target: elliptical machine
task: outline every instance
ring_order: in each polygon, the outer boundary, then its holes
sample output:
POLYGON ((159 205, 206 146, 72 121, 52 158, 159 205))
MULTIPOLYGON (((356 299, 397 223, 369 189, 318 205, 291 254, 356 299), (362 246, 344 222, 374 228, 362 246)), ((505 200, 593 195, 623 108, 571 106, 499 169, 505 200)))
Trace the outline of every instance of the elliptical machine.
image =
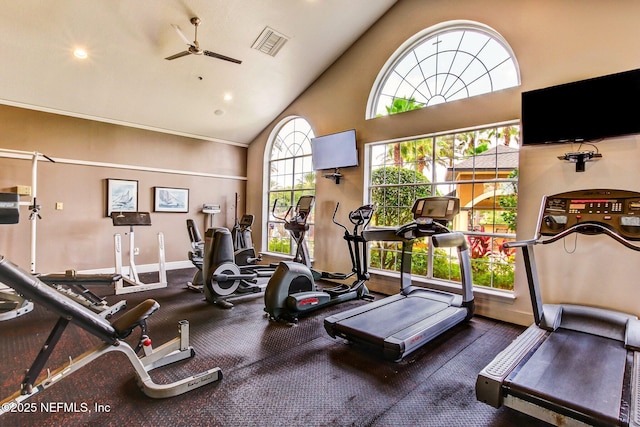
POLYGON ((272 209, 272 216, 280 220, 284 221, 284 227, 294 239, 296 246, 296 253, 292 262, 300 263, 311 269, 311 259, 309 253, 308 247, 305 240, 306 233, 309 229, 308 220, 315 201, 315 196, 311 195, 303 195, 297 201, 295 209, 290 206, 284 216, 280 217, 275 214, 275 210, 277 203, 277 198, 274 202, 272 209))
POLYGON ((263 291, 266 285, 258 284, 258 271, 242 270, 235 262, 231 232, 226 228, 209 228, 205 234, 203 264, 202 268, 203 276, 203 288, 206 300, 222 308, 231 309, 234 305, 226 299, 263 291))
MULTIPOLYGON (((250 273, 252 270, 260 277, 268 277, 273 273, 274 267, 264 266, 259 265, 256 263, 262 260, 261 254, 256 255, 253 245, 251 227, 254 221, 254 216, 246 214, 239 220, 236 215, 234 227, 231 232, 233 244, 233 260, 241 271, 250 273)), ((188 254, 189 259, 197 269, 191 282, 187 282, 187 288, 198 292, 202 291, 203 281, 203 266, 205 256, 213 257, 213 254, 205 255, 205 243, 202 238, 199 230, 193 219, 187 219, 186 223, 192 249, 188 254)))
MULTIPOLYGON (((345 229, 343 238, 347 241, 353 270, 348 274, 338 273, 318 272, 311 269, 309 265, 298 262, 282 261, 268 283, 265 292, 265 310, 270 320, 282 320, 297 323, 299 314, 303 314, 324 307, 359 298, 372 300, 365 283, 370 277, 367 268, 367 263, 366 241, 361 233, 370 222, 374 209, 374 205, 364 205, 349 213, 349 219, 353 226, 353 232, 350 233, 347 227, 337 222, 335 217, 339 207, 338 202, 332 218, 333 223, 345 229), (345 284, 337 284, 332 288, 318 289, 315 280, 322 279, 346 280, 355 275, 356 279, 351 285, 345 284)), ((308 251, 300 256, 308 255, 308 251)))

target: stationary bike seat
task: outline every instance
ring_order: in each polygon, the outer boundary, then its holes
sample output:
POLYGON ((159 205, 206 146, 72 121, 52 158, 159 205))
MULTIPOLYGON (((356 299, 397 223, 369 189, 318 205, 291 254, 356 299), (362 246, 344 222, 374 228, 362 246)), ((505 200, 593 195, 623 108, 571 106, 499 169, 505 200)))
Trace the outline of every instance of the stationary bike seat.
POLYGON ((152 299, 147 299, 130 310, 113 322, 112 325, 117 334, 118 338, 123 339, 130 335, 134 328, 144 323, 148 317, 160 307, 159 303, 152 299))

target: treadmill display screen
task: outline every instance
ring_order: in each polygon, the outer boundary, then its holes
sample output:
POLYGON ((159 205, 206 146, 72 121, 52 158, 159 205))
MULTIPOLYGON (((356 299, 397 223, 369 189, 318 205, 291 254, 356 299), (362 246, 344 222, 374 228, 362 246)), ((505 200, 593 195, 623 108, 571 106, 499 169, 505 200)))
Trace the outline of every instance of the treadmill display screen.
POLYGON ((414 219, 423 218, 430 218, 436 220, 452 220, 455 215, 459 213, 459 199, 452 197, 428 197, 416 200, 412 209, 414 219))
POLYGON ((448 202, 446 201, 432 201, 434 202, 425 203, 420 211, 420 217, 438 218, 446 215, 447 208, 448 202))

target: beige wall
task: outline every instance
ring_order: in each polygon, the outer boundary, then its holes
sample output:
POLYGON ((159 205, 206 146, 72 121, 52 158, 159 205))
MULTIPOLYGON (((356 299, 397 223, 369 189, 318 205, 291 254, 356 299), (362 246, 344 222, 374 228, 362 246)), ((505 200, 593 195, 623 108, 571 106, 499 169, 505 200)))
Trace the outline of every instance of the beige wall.
MULTIPOLYGON (((42 205, 41 220, 37 220, 37 247, 36 268, 38 272, 64 271, 69 268, 80 270, 114 268, 114 233, 122 233, 124 246, 128 250, 128 227, 113 227, 111 220, 105 216, 106 178, 139 180, 139 211, 151 211, 152 227, 135 227, 136 246, 141 249, 135 263, 140 266, 158 262, 157 232, 164 232, 167 263, 185 262, 190 246, 185 219, 195 218, 203 234, 207 218, 200 211, 203 203, 221 203, 222 213, 215 216, 215 226, 233 226, 235 192, 240 194, 240 213, 244 212, 246 164, 246 148, 148 131, 7 106, 0 106, 0 148, 32 152, 37 151, 60 161, 55 163, 44 161, 38 163, 38 204, 42 205), (153 186, 189 188, 189 213, 153 213, 153 186), (240 178, 219 179, 207 175, 220 175, 240 178), (94 163, 109 163, 114 167, 97 167, 94 163), (56 202, 63 202, 63 210, 55 210, 56 202), (180 172, 157 172, 161 169, 180 172), (120 169, 131 165, 134 169, 120 169)), ((28 270, 30 261, 30 224, 27 206, 22 206, 19 225, 0 225, 0 253, 28 270)), ((31 161, 3 157, 0 151, 0 191, 9 191, 18 185, 31 185, 31 161)), ((128 252, 124 252, 124 266, 128 265, 128 252)), ((21 202, 30 202, 29 197, 21 197, 21 202)))
MULTIPOLYGON (((401 0, 366 33, 329 69, 252 142, 248 152, 247 210, 251 212, 265 212, 263 193, 264 154, 270 134, 283 118, 296 114, 310 121, 316 136, 353 128, 357 131, 361 160, 365 143, 516 119, 520 118, 520 95, 523 91, 640 67, 640 34, 636 21, 640 13, 640 1, 622 0, 611 3, 594 0, 571 1, 567 0, 430 0, 401 0), (390 117, 365 121, 365 111, 369 93, 379 71, 398 47, 417 32, 448 20, 472 20, 489 26, 497 31, 510 43, 519 64, 522 83, 520 87, 390 117)), ((554 158, 572 147, 564 146, 524 148, 521 153, 520 176, 519 238, 530 238, 542 194, 588 187, 617 187, 639 191, 638 169, 631 161, 640 155, 635 138, 620 143, 608 142, 600 144, 604 157, 599 163, 588 164, 586 173, 577 174, 567 165, 554 158)), ((345 177, 339 185, 318 176, 315 255, 317 268, 343 272, 348 267, 339 229, 331 224, 329 216, 336 201, 340 201, 346 210, 356 208, 363 200, 363 166, 342 171, 345 177)), ((579 293, 588 302, 623 308, 640 316, 640 309, 630 304, 630 294, 637 295, 628 284, 620 291, 614 291, 611 285, 603 292, 603 281, 581 271, 570 270, 563 264, 545 265, 541 277, 545 294, 553 301, 570 301, 579 293), (561 272, 561 283, 549 280, 556 268, 561 272), (584 283, 581 292, 568 285, 575 281, 584 283)), ((530 304, 523 272, 520 267, 516 278, 515 301, 507 303, 503 299, 478 296, 479 314, 524 324, 530 322, 530 304)), ((612 270, 610 283, 630 283, 628 272, 612 270)), ((632 259, 634 255, 618 248, 612 248, 617 259, 632 259)), ((389 289, 379 277, 370 282, 373 289, 389 289)), ((255 228, 256 243, 262 230, 258 223, 255 228)), ((580 258, 578 265, 588 267, 580 258)))
MULTIPOLYGON (((45 272, 74 268, 82 270, 113 266, 113 233, 118 231, 104 215, 105 178, 136 179, 140 183, 139 210, 152 210, 152 186, 166 186, 190 188, 190 214, 152 213, 153 227, 136 229, 137 246, 142 249, 137 264, 155 263, 156 232, 165 233, 168 262, 184 262, 190 246, 185 228, 185 218, 194 217, 203 229, 206 217, 199 212, 202 202, 220 203, 224 211, 215 218, 216 226, 232 226, 234 193, 240 193, 240 213, 265 213, 269 208, 263 204, 264 153, 271 133, 282 118, 297 114, 309 120, 317 136, 352 128, 357 130, 361 160, 365 143, 517 119, 520 115, 520 95, 522 91, 640 67, 640 35, 636 21, 640 13, 640 1, 618 0, 614 4, 597 0, 401 0, 251 143, 249 149, 0 105, 0 148, 42 152, 52 157, 84 162, 99 162, 193 172, 197 175, 43 162, 39 162, 39 202, 43 219, 38 222, 38 271, 45 272), (520 66, 522 86, 396 116, 365 120, 365 111, 369 92, 381 67, 401 44, 421 30, 448 20, 478 21, 495 29, 510 43, 520 66), (212 178, 201 174, 246 176, 249 180, 212 178), (65 203, 62 212, 54 209, 56 201, 65 203)), ((568 146, 532 147, 521 150, 520 175, 519 238, 531 238, 542 194, 591 187, 615 187, 638 191, 639 173, 634 161, 639 155, 637 136, 599 143, 604 159, 587 164, 587 172, 576 174, 572 165, 560 162, 554 157, 572 149, 568 146)), ((632 304, 637 293, 630 278, 637 274, 633 254, 602 241, 590 247, 593 237, 580 237, 577 253, 568 256, 560 246, 538 256, 544 293, 551 302, 572 301, 615 307, 640 315, 640 310, 632 304), (604 258, 592 249, 611 249, 607 262, 604 278, 591 273, 590 267, 604 258), (567 268, 567 262, 574 262, 579 268, 567 268)), ((344 177, 339 185, 318 176, 315 255, 317 268, 336 271, 348 270, 347 252, 339 229, 329 222, 336 201, 341 201, 341 215, 363 203, 363 166, 343 170, 344 177)), ((521 265, 516 276, 515 302, 478 295, 479 314, 524 324, 530 322, 530 308, 521 265)), ((19 225, 0 225, 0 253, 27 267, 29 262, 29 214, 23 206, 19 225)), ((0 191, 31 183, 31 162, 0 157, 0 191)), ((370 287, 392 293, 398 281, 375 277, 370 287)), ((259 247, 262 228, 258 222, 254 228, 254 241, 259 247)))

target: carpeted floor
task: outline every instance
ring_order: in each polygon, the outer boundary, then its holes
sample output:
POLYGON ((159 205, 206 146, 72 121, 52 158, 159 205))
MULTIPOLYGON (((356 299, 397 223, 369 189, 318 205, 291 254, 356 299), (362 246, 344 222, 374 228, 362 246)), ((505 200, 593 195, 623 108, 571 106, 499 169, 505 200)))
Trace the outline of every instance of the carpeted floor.
MULTIPOLYGON (((0 415, 1 426, 117 425, 122 426, 455 426, 536 426, 544 424, 505 408, 495 409, 476 401, 474 386, 477 373, 524 329, 479 317, 459 326, 397 363, 385 361, 379 357, 328 336, 323 327, 323 318, 366 301, 354 301, 320 310, 303 319, 295 327, 268 321, 264 315, 262 293, 234 300, 234 309, 224 310, 206 303, 202 295, 186 289, 185 284, 194 275, 192 270, 168 271, 168 288, 106 298, 112 303, 124 299, 130 308, 146 298, 156 299, 162 307, 149 318, 150 335, 156 346, 176 337, 178 320, 187 319, 190 323, 190 341, 196 352, 195 358, 152 371, 151 376, 158 383, 173 381, 215 367, 223 369, 223 380, 173 398, 157 400, 146 397, 136 386, 133 369, 124 354, 110 353, 57 384, 26 400, 37 404, 25 406, 20 412, 0 415), (45 408, 61 408, 58 412, 45 408)), ((32 313, 0 323, 0 400, 14 393, 19 387, 25 370, 30 366, 57 320, 53 314, 37 306, 32 313)), ((72 324, 67 329, 46 366, 52 370, 97 344, 99 340, 72 324)))

